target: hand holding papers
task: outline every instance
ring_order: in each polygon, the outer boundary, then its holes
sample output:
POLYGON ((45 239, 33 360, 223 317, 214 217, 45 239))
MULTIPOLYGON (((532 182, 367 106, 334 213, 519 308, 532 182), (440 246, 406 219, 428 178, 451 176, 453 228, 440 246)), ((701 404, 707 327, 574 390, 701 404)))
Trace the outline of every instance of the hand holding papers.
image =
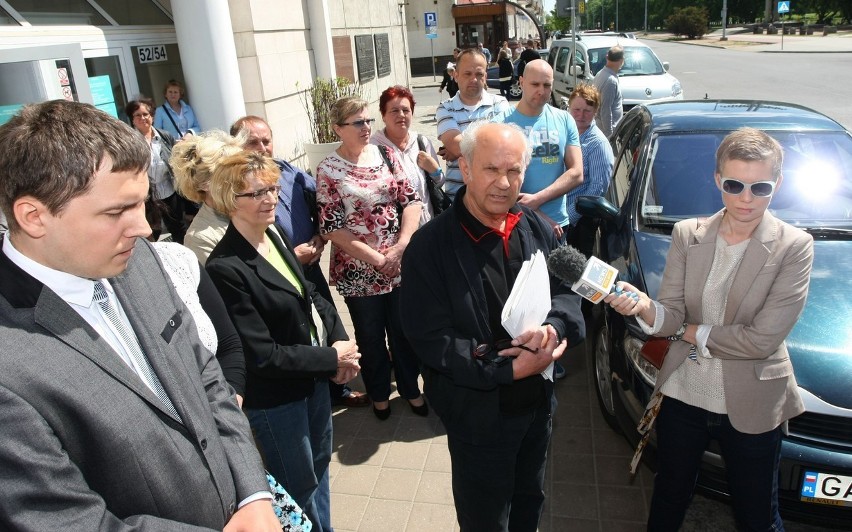
MULTIPOLYGON (((541 251, 537 251, 530 259, 524 262, 501 314, 501 323, 507 332, 514 338, 527 330, 541 326, 551 309, 550 280, 545 257, 541 251)), ((541 374, 548 380, 553 380, 553 363, 541 374)))

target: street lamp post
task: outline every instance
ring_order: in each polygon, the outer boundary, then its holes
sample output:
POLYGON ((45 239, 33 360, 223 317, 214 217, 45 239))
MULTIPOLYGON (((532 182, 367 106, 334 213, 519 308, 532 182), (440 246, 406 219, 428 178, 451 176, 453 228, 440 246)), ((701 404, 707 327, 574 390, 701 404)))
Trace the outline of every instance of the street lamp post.
POLYGON ((720 40, 723 41, 727 41, 726 31, 727 21, 727 0, 723 0, 722 13, 721 11, 722 19, 722 26, 723 32, 722 36, 720 40))
POLYGON ((645 0, 644 5, 644 32, 646 36, 648 33, 648 0, 645 0))

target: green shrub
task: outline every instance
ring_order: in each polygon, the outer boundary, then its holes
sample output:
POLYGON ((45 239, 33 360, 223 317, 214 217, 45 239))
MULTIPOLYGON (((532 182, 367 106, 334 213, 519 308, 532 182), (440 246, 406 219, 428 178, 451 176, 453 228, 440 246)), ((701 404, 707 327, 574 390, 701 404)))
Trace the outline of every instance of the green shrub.
POLYGON ((665 23, 667 30, 677 36, 684 35, 691 39, 696 39, 701 37, 707 32, 709 21, 707 10, 703 7, 690 6, 682 8, 675 8, 672 14, 666 18, 665 23))

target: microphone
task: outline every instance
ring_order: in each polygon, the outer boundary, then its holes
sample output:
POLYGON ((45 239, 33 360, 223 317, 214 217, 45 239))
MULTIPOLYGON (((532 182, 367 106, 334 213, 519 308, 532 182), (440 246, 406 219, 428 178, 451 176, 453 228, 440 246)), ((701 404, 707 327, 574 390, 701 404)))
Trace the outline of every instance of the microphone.
POLYGON ((562 281, 572 285, 572 290, 586 299, 596 304, 601 302, 608 294, 613 293, 617 295, 625 294, 638 301, 639 295, 633 292, 625 292, 615 285, 618 274, 618 270, 594 256, 588 259, 582 253, 572 246, 564 245, 552 250, 547 259, 547 265, 549 272, 562 281))

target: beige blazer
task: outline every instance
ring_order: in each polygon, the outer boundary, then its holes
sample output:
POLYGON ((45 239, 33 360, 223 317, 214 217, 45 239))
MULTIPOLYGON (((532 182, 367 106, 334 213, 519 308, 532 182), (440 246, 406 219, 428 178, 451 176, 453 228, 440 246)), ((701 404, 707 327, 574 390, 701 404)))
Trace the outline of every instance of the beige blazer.
MULTIPOLYGON (((751 238, 730 289, 725 310, 724 325, 712 327, 707 346, 712 356, 721 360, 727 413, 734 428, 745 433, 757 434, 771 430, 804 410, 784 340, 798 320, 806 301, 813 258, 813 241, 811 236, 766 212, 751 238)), ((657 336, 673 335, 682 323, 702 324, 702 293, 712 265, 717 237, 723 214, 723 210, 709 218, 684 220, 675 225, 658 300, 665 308, 663 325, 657 336)), ((675 342, 671 346, 656 382, 656 392, 687 357, 690 345, 685 342, 675 342)))

